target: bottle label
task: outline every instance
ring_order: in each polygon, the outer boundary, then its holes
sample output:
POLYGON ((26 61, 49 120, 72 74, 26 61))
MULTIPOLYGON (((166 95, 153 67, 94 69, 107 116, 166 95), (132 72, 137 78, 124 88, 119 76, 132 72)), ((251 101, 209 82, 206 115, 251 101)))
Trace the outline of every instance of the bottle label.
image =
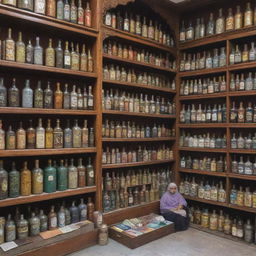
POLYGON ((56 228, 57 226, 57 217, 55 216, 54 218, 53 216, 50 220, 51 229, 52 228, 56 228))
POLYGON ((6 42, 6 46, 5 59, 8 61, 15 61, 15 45, 14 41, 10 40, 7 40, 6 42))
POLYGON ((64 58, 64 65, 66 66, 70 66, 71 64, 71 56, 67 55, 65 55, 64 58))
POLYGON ((34 49, 34 64, 41 65, 43 65, 43 53, 42 49, 34 49))
POLYGON ((37 132, 36 137, 36 147, 39 148, 45 148, 45 136, 44 132, 37 132))
POLYGON ((36 2, 35 0, 35 5, 34 10, 36 13, 45 14, 46 3, 45 0, 37 0, 36 2))
POLYGON ((53 175, 49 175, 48 177, 48 181, 53 181, 54 179, 53 175))

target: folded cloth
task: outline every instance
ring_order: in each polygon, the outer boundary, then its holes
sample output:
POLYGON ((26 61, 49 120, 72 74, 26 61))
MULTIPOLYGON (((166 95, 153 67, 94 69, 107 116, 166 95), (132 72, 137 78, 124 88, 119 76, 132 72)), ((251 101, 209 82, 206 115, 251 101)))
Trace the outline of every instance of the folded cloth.
POLYGON ((179 210, 171 210, 171 211, 184 217, 188 216, 187 215, 185 210, 181 209, 179 210))

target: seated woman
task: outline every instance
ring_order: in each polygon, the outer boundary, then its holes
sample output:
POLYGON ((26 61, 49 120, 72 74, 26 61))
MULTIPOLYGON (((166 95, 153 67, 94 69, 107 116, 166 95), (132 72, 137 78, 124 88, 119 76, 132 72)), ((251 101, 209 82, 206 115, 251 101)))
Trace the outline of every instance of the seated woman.
POLYGON ((177 185, 174 183, 170 183, 168 186, 167 190, 163 195, 160 201, 160 209, 161 213, 165 219, 174 222, 176 231, 182 231, 187 229, 189 225, 189 217, 187 211, 187 203, 185 199, 183 197, 177 190, 177 185))

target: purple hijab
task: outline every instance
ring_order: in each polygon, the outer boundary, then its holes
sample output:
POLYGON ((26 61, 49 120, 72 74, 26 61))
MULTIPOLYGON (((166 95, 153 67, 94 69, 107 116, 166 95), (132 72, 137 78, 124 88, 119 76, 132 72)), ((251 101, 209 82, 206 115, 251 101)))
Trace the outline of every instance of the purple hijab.
POLYGON ((187 206, 187 202, 186 201, 183 197, 179 192, 177 192, 174 194, 172 194, 168 191, 164 193, 160 201, 160 209, 161 213, 163 213, 170 210, 171 209, 176 208, 180 205, 187 206))

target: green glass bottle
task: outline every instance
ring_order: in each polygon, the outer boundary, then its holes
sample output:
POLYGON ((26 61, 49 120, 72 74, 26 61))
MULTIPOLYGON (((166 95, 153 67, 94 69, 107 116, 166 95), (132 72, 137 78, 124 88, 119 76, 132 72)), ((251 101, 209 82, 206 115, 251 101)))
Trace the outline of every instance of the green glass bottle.
POLYGON ((67 188, 68 178, 67 174, 68 170, 64 165, 64 160, 60 160, 60 165, 57 169, 57 190, 62 191, 66 190, 67 188))
POLYGON ((0 200, 2 199, 6 199, 8 196, 8 175, 7 171, 3 168, 3 160, 0 160, 0 200))
POLYGON ((52 160, 48 160, 48 165, 44 170, 44 192, 49 193, 56 192, 56 170, 52 165, 52 160))
POLYGON ((14 198, 14 197, 18 197, 20 194, 20 173, 16 170, 15 163, 16 162, 12 162, 12 169, 9 173, 9 197, 14 198))

